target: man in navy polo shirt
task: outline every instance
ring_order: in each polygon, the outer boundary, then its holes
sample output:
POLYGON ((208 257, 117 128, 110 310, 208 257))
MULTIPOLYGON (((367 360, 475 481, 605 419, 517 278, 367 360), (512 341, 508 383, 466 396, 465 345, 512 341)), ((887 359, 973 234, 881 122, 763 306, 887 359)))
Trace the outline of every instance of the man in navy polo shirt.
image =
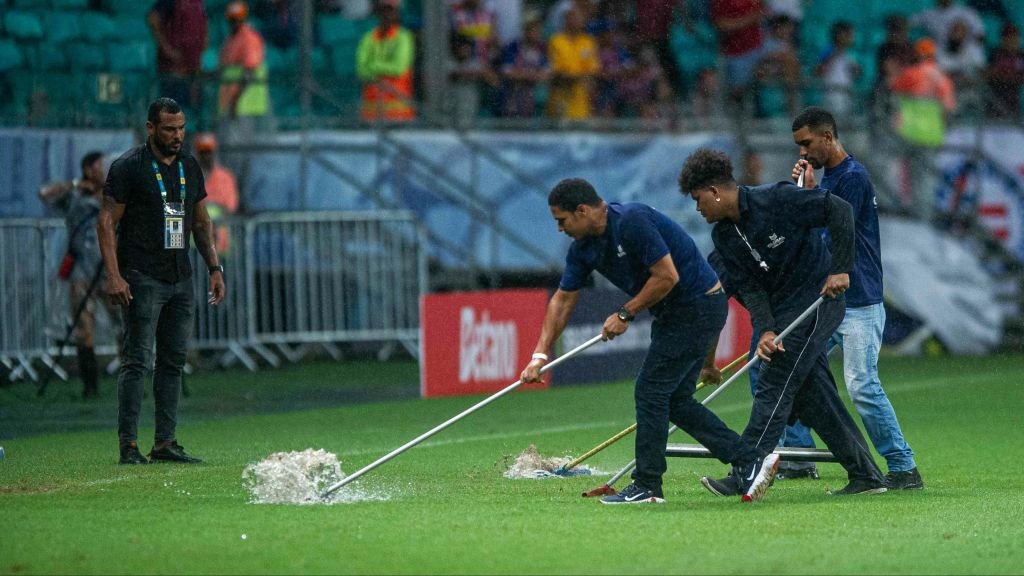
POLYGON ((556 185, 549 195, 548 205, 560 231, 574 239, 566 258, 566 266, 558 288, 548 304, 541 334, 530 363, 524 368, 521 377, 524 382, 540 381, 540 372, 577 303, 580 291, 591 272, 596 270, 632 298, 617 311, 608 315, 601 332, 607 341, 626 332, 630 321, 643 309, 654 315, 650 346, 635 383, 635 396, 637 431, 635 450, 637 465, 632 474, 633 482, 619 493, 601 499, 604 504, 663 503, 662 477, 666 469, 665 450, 670 420, 709 449, 714 456, 740 470, 744 480, 736 492, 745 501, 758 500, 772 480, 779 461, 775 454, 758 455, 743 446, 740 437, 693 397, 704 356, 725 323, 728 300, 714 272, 697 249, 693 241, 676 222, 642 203, 606 203, 586 180, 567 178, 556 185))
MULTIPOLYGON (((839 397, 827 363, 826 345, 845 314, 845 293, 854 258, 853 215, 849 204, 824 190, 805 191, 788 182, 756 187, 738 186, 733 177, 731 159, 722 152, 701 148, 687 159, 679 177, 680 191, 697 201, 697 209, 713 227, 712 238, 731 285, 750 313, 757 341, 756 353, 762 362, 750 420, 742 435, 743 449, 752 451, 737 457, 762 456, 773 452, 790 417, 796 416, 816 430, 848 474, 849 485, 830 494, 842 495, 879 493, 886 490, 883 476, 875 464, 864 440, 839 397), (826 297, 812 316, 800 324, 782 342, 774 343, 776 337, 821 296, 826 297), (833 238, 831 255, 818 230, 826 226, 833 238)), ((734 468, 725 479, 702 478, 702 483, 714 494, 723 496, 741 493, 745 472, 734 468)))
MULTIPOLYGON (((924 485, 916 465, 913 451, 905 440, 894 410, 880 382, 877 366, 886 314, 882 301, 882 270, 876 193, 866 169, 845 150, 839 139, 835 119, 826 109, 811 106, 796 117, 792 123, 793 138, 799 149, 801 159, 795 164, 792 174, 795 181, 803 174, 805 188, 816 188, 814 169, 825 168, 820 187, 847 201, 854 209, 856 249, 855 265, 850 275, 850 286, 846 294, 847 307, 844 319, 832 337, 834 342, 843 348, 845 382, 852 401, 876 450, 886 459, 889 472, 885 477, 889 489, 922 489, 924 485)), ((813 447, 813 443, 790 444, 787 434, 787 445, 813 447)))

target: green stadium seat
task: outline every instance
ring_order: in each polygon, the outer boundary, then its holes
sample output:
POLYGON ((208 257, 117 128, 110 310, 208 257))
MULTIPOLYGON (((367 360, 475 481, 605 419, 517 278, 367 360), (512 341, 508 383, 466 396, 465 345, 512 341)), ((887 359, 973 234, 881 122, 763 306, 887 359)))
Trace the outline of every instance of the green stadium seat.
POLYGON ((151 32, 145 18, 135 15, 118 15, 113 18, 114 26, 117 32, 119 38, 127 40, 147 40, 152 41, 152 37, 151 32))
POLYGON ((92 71, 107 71, 108 65, 106 51, 103 45, 90 43, 78 42, 65 45, 65 53, 67 54, 69 64, 73 70, 92 71))
POLYGON ((131 15, 140 16, 144 18, 148 13, 154 2, 142 0, 104 0, 104 7, 108 13, 115 15, 131 15))
POLYGON ((44 14, 45 30, 45 34, 47 43, 60 43, 77 40, 82 37, 78 18, 76 14, 68 12, 55 11, 51 11, 44 14))
POLYGON ((47 42, 39 44, 25 51, 32 69, 46 72, 57 71, 68 71, 68 59, 62 46, 61 45, 47 42))
POLYGON ((50 0, 52 7, 59 10, 78 9, 87 9, 90 3, 89 0, 50 0))
POLYGON ((338 46, 344 44, 356 45, 364 33, 357 21, 338 16, 324 16, 317 19, 317 28, 319 44, 325 46, 338 46))
POLYGON ((218 49, 209 46, 202 54, 201 57, 200 67, 203 72, 211 73, 217 71, 219 59, 218 49))
POLYGON ((331 56, 335 73, 342 75, 354 76, 356 72, 356 46, 351 44, 338 44, 333 48, 331 56))
POLYGON ((7 72, 5 71, 16 69, 21 67, 25 60, 25 56, 17 44, 11 40, 7 39, 0 39, 0 71, 7 72))
POLYGON ((41 9, 45 9, 50 8, 50 0, 12 0, 11 3, 13 7, 18 8, 41 9))
POLYGON ((102 42, 108 40, 120 39, 119 34, 112 19, 105 14, 93 11, 81 13, 80 20, 80 24, 83 36, 87 40, 94 42, 102 42))
POLYGON ((11 10, 4 15, 4 29, 7 35, 18 40, 38 40, 44 38, 44 28, 41 19, 36 13, 22 10, 11 10))
POLYGON ((113 72, 140 72, 155 68, 155 47, 152 42, 139 40, 127 42, 116 41, 106 43, 107 56, 109 63, 109 70, 113 72))

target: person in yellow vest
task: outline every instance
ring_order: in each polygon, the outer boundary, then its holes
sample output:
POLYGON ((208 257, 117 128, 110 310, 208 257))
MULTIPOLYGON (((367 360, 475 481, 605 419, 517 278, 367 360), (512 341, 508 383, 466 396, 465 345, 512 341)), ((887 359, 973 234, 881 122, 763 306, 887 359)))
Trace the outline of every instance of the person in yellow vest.
POLYGON ((358 77, 363 83, 361 114, 363 121, 406 121, 415 119, 416 115, 413 99, 413 66, 415 55, 414 39, 412 33, 400 25, 400 0, 377 0, 378 26, 365 34, 359 43, 356 56, 356 69, 358 77))
POLYGON ((219 95, 219 112, 222 117, 262 117, 269 113, 269 93, 264 41, 260 34, 246 22, 249 11, 247 3, 240 1, 232 1, 225 8, 225 17, 229 24, 231 31, 221 48, 219 58, 221 81, 219 95))
POLYGON ((214 224, 214 239, 218 254, 223 257, 228 254, 230 246, 229 228, 222 223, 223 219, 236 213, 238 209, 238 190, 235 175, 216 160, 217 138, 211 133, 201 133, 195 137, 194 146, 203 175, 207 194, 206 203, 208 212, 214 224))

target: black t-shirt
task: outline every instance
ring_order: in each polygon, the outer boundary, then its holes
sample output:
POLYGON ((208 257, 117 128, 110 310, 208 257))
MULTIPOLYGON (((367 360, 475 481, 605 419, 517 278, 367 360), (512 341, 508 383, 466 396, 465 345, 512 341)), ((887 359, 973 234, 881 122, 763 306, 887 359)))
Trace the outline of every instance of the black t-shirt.
MULTIPOLYGON (((159 280, 172 283, 191 277, 191 268, 188 256, 188 243, 184 249, 164 249, 164 236, 165 231, 163 201, 152 163, 155 159, 146 143, 127 151, 111 164, 103 193, 126 207, 118 228, 118 264, 122 273, 133 269, 159 280)), ((206 197, 205 184, 200 166, 192 156, 183 153, 169 165, 156 161, 166 188, 168 202, 184 202, 185 214, 183 231, 187 243, 191 237, 195 205, 206 197), (184 170, 186 199, 182 200, 179 173, 179 160, 184 170)))

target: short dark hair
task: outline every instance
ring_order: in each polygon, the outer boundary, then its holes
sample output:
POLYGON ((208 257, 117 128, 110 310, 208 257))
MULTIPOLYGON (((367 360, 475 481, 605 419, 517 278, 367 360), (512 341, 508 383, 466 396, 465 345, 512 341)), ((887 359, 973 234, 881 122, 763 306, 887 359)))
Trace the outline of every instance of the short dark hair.
POLYGON ((830 37, 834 42, 840 34, 853 31, 853 26, 851 22, 844 20, 837 20, 830 26, 830 37))
POLYGON ((700 148, 690 155, 685 162, 678 179, 679 188, 682 194, 689 195, 692 191, 714 185, 720 185, 734 182, 732 162, 729 156, 724 152, 707 148, 700 148))
POLYGON ((174 115, 182 112, 180 105, 174 99, 167 97, 160 97, 153 101, 149 106, 147 120, 155 125, 159 124, 161 113, 165 112, 174 115))
POLYGON ((80 162, 80 166, 83 176, 86 169, 96 162, 105 155, 99 151, 90 151, 82 157, 80 162))
POLYGON ((827 129, 831 131, 834 137, 838 140, 839 136, 835 120, 832 114, 825 109, 820 107, 808 107, 801 112, 793 121, 792 126, 792 131, 795 132, 806 126, 817 133, 827 129))
POLYGON ((600 206, 603 201, 591 184, 584 179, 576 178, 568 178, 561 181, 551 190, 548 200, 549 206, 556 207, 567 212, 574 212, 580 204, 594 207, 600 206))

